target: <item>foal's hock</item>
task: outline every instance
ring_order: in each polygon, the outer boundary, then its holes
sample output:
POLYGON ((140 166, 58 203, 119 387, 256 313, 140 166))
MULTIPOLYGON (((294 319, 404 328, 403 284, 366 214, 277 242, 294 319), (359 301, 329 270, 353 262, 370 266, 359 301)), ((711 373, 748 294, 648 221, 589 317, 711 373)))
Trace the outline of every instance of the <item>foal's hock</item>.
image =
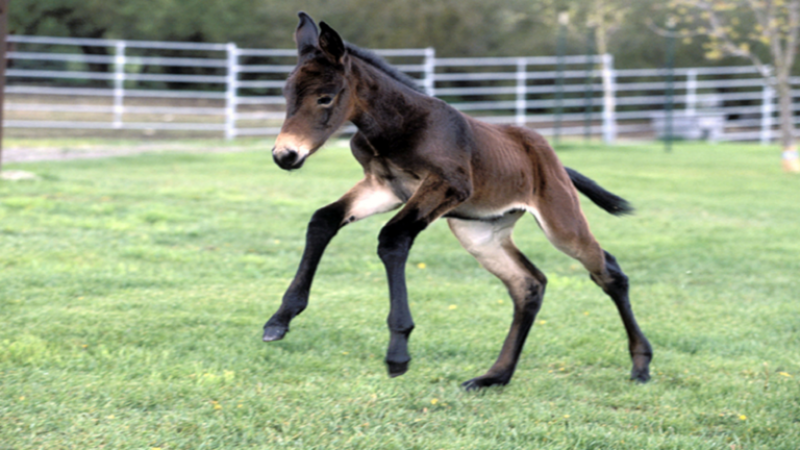
POLYGON ((613 256, 601 248, 589 229, 577 198, 577 190, 615 216, 632 211, 628 203, 572 169, 565 169, 545 139, 528 128, 487 124, 465 115, 440 100, 421 93, 415 82, 370 52, 344 42, 335 31, 322 21, 319 27, 302 11, 295 35, 299 59, 285 86, 287 115, 273 150, 273 159, 282 169, 295 170, 348 120, 359 129, 350 142, 353 155, 363 167, 365 176, 338 200, 316 211, 308 226, 305 250, 295 277, 284 296, 280 308, 265 325, 263 341, 281 340, 288 331, 290 321, 306 308, 313 277, 326 246, 341 227, 373 215, 401 208, 379 233, 378 253, 386 269, 390 291, 389 344, 385 360, 391 377, 405 374, 409 364, 408 339, 414 326, 408 304, 405 277, 405 263, 416 235, 442 216, 465 249, 505 284, 514 304, 513 321, 498 358, 486 374, 463 383, 468 390, 510 382, 526 338, 540 308, 547 279, 516 247, 511 237, 515 222, 527 212, 532 214, 553 246, 584 264, 592 279, 615 302, 628 336, 633 380, 648 381, 652 348, 635 320, 628 298, 628 280, 613 256))

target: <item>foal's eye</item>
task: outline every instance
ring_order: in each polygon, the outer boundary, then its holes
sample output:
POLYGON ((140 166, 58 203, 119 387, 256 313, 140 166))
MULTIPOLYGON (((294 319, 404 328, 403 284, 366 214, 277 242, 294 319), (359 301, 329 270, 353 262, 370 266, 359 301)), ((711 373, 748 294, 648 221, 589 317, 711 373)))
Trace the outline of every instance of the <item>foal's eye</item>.
POLYGON ((333 100, 333 98, 329 96, 324 96, 319 98, 318 97, 317 103, 318 105, 327 106, 331 104, 333 100))

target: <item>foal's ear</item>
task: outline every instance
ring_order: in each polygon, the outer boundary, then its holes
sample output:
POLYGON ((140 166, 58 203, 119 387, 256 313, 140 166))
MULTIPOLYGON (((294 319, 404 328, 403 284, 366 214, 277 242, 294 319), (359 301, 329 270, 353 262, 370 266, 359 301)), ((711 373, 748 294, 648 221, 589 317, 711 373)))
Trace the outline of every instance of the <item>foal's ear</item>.
POLYGON ((343 41, 339 34, 324 22, 320 22, 321 33, 319 36, 319 46, 330 60, 335 63, 342 63, 344 58, 346 49, 343 41))
POLYGON ((302 11, 298 13, 299 23, 295 32, 294 39, 297 45, 298 52, 298 56, 302 56, 307 53, 317 48, 318 42, 318 35, 319 33, 316 25, 312 18, 302 11))

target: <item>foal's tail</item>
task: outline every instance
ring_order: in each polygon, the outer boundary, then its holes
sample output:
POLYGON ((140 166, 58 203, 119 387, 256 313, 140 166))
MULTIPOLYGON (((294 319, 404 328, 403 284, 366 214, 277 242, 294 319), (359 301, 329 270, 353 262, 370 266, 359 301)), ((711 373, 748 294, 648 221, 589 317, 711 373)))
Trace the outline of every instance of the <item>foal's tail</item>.
POLYGON ((565 168, 574 186, 579 191, 601 208, 613 215, 633 214, 634 209, 626 200, 606 190, 589 178, 570 168, 565 168))

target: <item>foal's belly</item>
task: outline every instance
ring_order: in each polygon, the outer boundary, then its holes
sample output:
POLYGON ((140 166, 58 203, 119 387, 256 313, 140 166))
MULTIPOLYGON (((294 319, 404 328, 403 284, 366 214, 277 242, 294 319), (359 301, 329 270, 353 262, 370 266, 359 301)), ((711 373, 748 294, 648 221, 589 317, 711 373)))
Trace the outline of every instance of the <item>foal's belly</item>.
MULTIPOLYGON (((484 178, 477 180, 473 180, 473 193, 471 197, 445 215, 445 217, 461 218, 469 220, 481 220, 498 218, 515 211, 530 210, 531 206, 531 192, 530 181, 515 174, 503 174, 497 179, 488 180, 484 178), (508 182, 511 178, 515 182, 508 182)), ((402 168, 387 159, 376 159, 368 165, 368 171, 385 183, 402 202, 406 203, 418 189, 428 174, 427 172, 413 171, 402 168)))
POLYGON ((492 220, 500 218, 510 213, 530 210, 530 206, 524 203, 516 202, 498 205, 477 205, 467 201, 444 215, 444 217, 466 220, 492 220))

